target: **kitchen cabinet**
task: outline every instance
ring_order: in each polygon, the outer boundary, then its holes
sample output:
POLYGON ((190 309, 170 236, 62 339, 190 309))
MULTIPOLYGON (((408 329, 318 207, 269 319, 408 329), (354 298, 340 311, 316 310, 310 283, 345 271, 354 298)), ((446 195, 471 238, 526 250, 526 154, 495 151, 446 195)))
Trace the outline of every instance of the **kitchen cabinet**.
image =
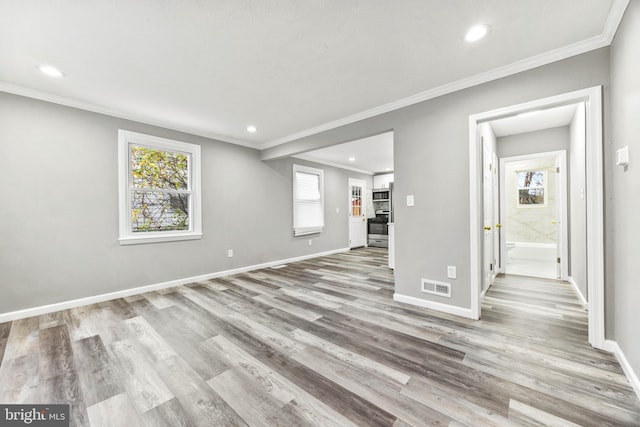
POLYGON ((389 184, 394 181, 394 174, 392 173, 387 173, 389 174, 385 174, 377 175, 373 176, 373 188, 376 189, 389 188, 389 184))

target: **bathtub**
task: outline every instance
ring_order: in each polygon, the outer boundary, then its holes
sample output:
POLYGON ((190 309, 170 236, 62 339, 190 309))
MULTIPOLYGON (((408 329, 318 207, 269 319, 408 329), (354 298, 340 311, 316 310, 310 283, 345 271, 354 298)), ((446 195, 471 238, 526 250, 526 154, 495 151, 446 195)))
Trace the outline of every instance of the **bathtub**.
POLYGON ((506 242, 507 255, 507 259, 512 261, 517 260, 546 261, 554 261, 557 256, 557 249, 556 244, 552 243, 515 242, 506 242))

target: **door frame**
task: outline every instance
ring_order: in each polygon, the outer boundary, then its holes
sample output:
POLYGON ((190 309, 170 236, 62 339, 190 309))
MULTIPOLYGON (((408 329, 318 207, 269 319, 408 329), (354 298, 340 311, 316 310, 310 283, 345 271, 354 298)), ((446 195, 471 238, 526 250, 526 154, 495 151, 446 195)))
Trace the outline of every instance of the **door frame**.
POLYGON ((604 275, 604 214, 603 191, 603 135, 602 112, 602 85, 497 109, 469 116, 470 226, 470 273, 471 317, 479 320, 481 303, 482 265, 482 183, 481 177, 482 167, 482 149, 478 129, 480 123, 535 110, 582 102, 585 102, 586 124, 586 186, 585 190, 587 201, 587 273, 588 305, 588 341, 593 347, 605 350, 604 275))
POLYGON ((348 177, 348 193, 347 216, 348 226, 349 248, 362 247, 368 247, 368 234, 366 216, 367 201, 366 184, 366 180, 354 178, 348 177), (351 214, 351 189, 353 185, 362 186, 362 192, 361 199, 362 203, 361 208, 362 217, 364 218, 363 224, 364 232, 364 242, 363 246, 358 245, 354 246, 351 243, 351 219, 353 218, 351 214))
MULTIPOLYGON (((568 280, 569 249, 568 234, 569 225, 568 220, 567 152, 566 150, 555 150, 557 151, 535 153, 531 154, 500 158, 500 188, 504 190, 499 192, 500 206, 500 214, 499 222, 505 227, 506 220, 503 216, 506 211, 506 195, 504 189, 506 189, 505 180, 505 168, 507 163, 519 161, 543 158, 552 158, 560 160, 560 172, 556 184, 562 198, 558 207, 559 214, 561 238, 559 243, 562 262, 561 263, 561 280, 568 280)), ((506 254, 506 233, 501 233, 500 238, 500 242, 501 254, 506 254)), ((501 270, 504 274, 504 261, 500 260, 501 270)))

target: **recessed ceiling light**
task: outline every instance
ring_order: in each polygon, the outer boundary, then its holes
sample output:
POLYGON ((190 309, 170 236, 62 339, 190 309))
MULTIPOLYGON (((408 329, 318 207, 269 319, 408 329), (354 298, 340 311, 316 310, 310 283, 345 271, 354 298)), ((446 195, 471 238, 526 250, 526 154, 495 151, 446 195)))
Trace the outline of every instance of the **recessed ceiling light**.
POLYGON ((483 38, 489 31, 489 26, 483 24, 477 25, 471 28, 467 33, 464 39, 469 42, 474 42, 479 40, 483 38))
POLYGON ((255 126, 251 125, 247 127, 247 131, 250 133, 254 133, 258 130, 257 129, 255 126))
POLYGON ((348 160, 350 162, 355 162, 356 158, 354 157, 349 157, 348 160))
POLYGON ((51 77, 53 77, 60 78, 64 76, 64 73, 63 73, 58 69, 52 66, 48 65, 42 65, 38 67, 38 68, 41 72, 51 77))

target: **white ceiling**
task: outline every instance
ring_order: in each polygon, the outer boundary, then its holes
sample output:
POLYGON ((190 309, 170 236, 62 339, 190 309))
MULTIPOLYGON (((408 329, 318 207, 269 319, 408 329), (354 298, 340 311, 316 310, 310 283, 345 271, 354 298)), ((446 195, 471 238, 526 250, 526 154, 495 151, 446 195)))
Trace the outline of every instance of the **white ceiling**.
POLYGON ((496 137, 501 137, 565 126, 569 125, 573 119, 578 104, 569 105, 530 112, 492 121, 490 123, 496 137))
POLYGON ((311 151, 305 153, 294 157, 343 168, 369 174, 382 173, 393 171, 394 166, 393 157, 393 132, 389 132, 334 146, 311 151), (353 157, 354 161, 348 159, 353 157))
POLYGON ((0 5, 0 90, 38 98, 260 148, 263 148, 526 69, 610 44, 628 0, 322 0, 310 1, 288 0, 169 0, 47 1, 3 0, 0 5), (464 42, 465 31, 475 23, 486 23, 492 28, 487 38, 473 44, 464 42), (46 78, 35 67, 41 64, 55 65, 67 75, 61 79, 46 78), (259 129, 254 135, 245 131, 250 123, 259 129))

